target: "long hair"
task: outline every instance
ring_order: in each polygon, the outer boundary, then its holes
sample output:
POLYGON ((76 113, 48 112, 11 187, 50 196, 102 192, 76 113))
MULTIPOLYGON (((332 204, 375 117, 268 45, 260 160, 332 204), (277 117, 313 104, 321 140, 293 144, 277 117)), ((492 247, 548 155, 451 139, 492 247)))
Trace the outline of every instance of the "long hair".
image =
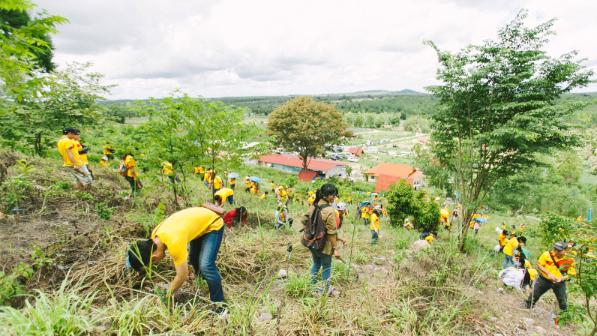
POLYGON ((337 196, 338 194, 338 189, 333 184, 329 183, 328 183, 323 185, 323 186, 316 190, 316 194, 315 192, 316 197, 312 205, 316 205, 320 202, 319 201, 328 196, 333 195, 337 196))

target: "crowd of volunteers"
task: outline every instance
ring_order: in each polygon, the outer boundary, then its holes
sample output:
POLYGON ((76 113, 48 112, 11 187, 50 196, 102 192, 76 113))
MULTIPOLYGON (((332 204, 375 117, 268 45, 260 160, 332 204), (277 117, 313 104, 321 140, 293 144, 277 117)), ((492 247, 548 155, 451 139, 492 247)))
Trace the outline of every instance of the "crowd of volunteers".
MULTIPOLYGON (((163 260, 167 250, 176 273, 162 296, 168 301, 185 281, 200 275, 207 281, 210 297, 217 313, 226 313, 222 280, 216 261, 226 228, 248 224, 249 212, 245 206, 236 206, 235 192, 239 175, 225 171, 221 176, 213 167, 194 166, 192 171, 203 183, 212 202, 184 209, 172 214, 155 227, 148 239, 139 240, 130 244, 126 259, 126 266, 143 274, 151 264, 156 264, 163 260)), ((314 190, 308 190, 302 196, 289 186, 271 181, 269 185, 256 176, 246 176, 240 182, 242 190, 256 200, 275 204, 273 227, 277 229, 292 227, 294 221, 290 214, 289 205, 294 203, 307 209, 300 218, 301 230, 301 243, 310 250, 312 261, 310 273, 313 284, 320 283, 316 291, 322 295, 331 295, 334 290, 330 283, 333 259, 342 260, 340 245, 348 243, 339 234, 348 217, 348 207, 353 204, 353 192, 340 201, 338 188, 329 182, 314 190)), ((551 289, 554 293, 561 311, 567 311, 567 283, 576 275, 574 242, 555 242, 552 249, 542 252, 535 264, 531 263, 531 255, 526 247, 528 243, 525 224, 507 226, 504 222, 500 227, 496 227, 497 241, 495 252, 503 255, 502 269, 500 277, 505 285, 528 291, 528 297, 524 303, 527 308, 532 308, 543 295, 551 289)), ((89 147, 82 144, 80 130, 66 127, 56 146, 63 162, 63 169, 73 180, 77 189, 85 190, 90 188, 95 177, 88 161, 89 147)), ((353 225, 363 225, 370 230, 370 244, 377 244, 381 237, 381 218, 389 216, 379 193, 370 193, 364 196, 359 195, 360 202, 356 202, 353 225)), ((130 197, 134 197, 143 187, 134 154, 124 151, 116 170, 130 184, 130 197)), ((452 210, 446 204, 441 208, 438 222, 445 230, 450 231, 453 223, 459 223, 462 210, 458 203, 452 210)), ((162 174, 173 186, 180 182, 175 169, 176 161, 162 161, 162 174)), ((117 151, 109 143, 102 147, 102 155, 98 165, 105 169, 109 169, 117 151)), ((487 223, 488 215, 474 213, 467 225, 477 235, 483 223, 487 223)), ((437 232, 423 232, 420 236, 421 243, 431 245, 437 237, 437 232)), ((403 229, 414 230, 413 219, 409 217, 404 220, 403 229)))

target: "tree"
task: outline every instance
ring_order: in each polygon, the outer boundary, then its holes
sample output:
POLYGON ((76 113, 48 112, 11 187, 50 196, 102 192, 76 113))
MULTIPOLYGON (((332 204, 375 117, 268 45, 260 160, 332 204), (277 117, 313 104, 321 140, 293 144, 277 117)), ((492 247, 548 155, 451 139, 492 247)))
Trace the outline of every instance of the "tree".
MULTIPOLYGON (((138 131, 143 134, 142 138, 148 153, 149 160, 152 165, 158 167, 162 161, 170 161, 176 170, 183 172, 184 183, 185 179, 184 171, 190 168, 198 162, 206 162, 211 168, 224 170, 239 165, 243 151, 242 143, 246 138, 247 130, 243 123, 243 110, 225 105, 221 102, 192 98, 185 94, 176 94, 160 100, 153 99, 143 105, 149 116, 149 120, 140 127, 138 131)), ((177 206, 178 188, 173 184, 174 201, 177 206)))
POLYGON ((90 64, 73 64, 68 65, 66 69, 48 74, 31 81, 35 81, 35 85, 30 87, 31 91, 23 91, 18 104, 9 104, 8 113, 0 114, 0 120, 4 126, 0 132, 0 142, 18 150, 29 150, 38 155, 42 155, 47 147, 54 146, 54 139, 49 141, 50 136, 58 134, 61 129, 67 126, 88 126, 97 122, 101 115, 97 102, 104 94, 108 92, 110 87, 101 83, 102 75, 88 71, 90 64))
POLYGON ((549 57, 544 50, 553 25, 553 20, 531 28, 523 26, 527 13, 522 10, 513 21, 500 30, 496 40, 489 40, 480 45, 472 45, 455 54, 442 51, 432 42, 428 42, 436 51, 440 65, 437 77, 443 84, 429 89, 439 100, 439 108, 433 116, 432 151, 444 168, 453 175, 456 189, 463 205, 462 225, 459 231, 459 248, 463 250, 470 219, 485 196, 497 180, 537 164, 537 154, 548 153, 555 149, 570 148, 578 143, 577 137, 570 131, 566 118, 579 109, 579 104, 556 104, 560 95, 578 87, 586 86, 593 73, 585 69, 576 58, 575 51, 556 58, 549 57))
POLYGON ((393 225, 398 226, 402 224, 407 217, 412 217, 415 228, 420 231, 432 232, 437 230, 440 214, 438 205, 430 199, 428 195, 422 191, 415 191, 411 185, 405 180, 401 180, 392 186, 387 194, 388 204, 388 211, 393 225))
POLYGON ((324 145, 329 144, 339 144, 345 136, 348 136, 347 125, 342 116, 333 105, 316 101, 310 97, 297 97, 277 107, 268 117, 268 132, 272 137, 274 142, 289 151, 297 151, 302 161, 304 170, 308 168, 308 161, 310 157, 316 157, 325 153, 324 145))

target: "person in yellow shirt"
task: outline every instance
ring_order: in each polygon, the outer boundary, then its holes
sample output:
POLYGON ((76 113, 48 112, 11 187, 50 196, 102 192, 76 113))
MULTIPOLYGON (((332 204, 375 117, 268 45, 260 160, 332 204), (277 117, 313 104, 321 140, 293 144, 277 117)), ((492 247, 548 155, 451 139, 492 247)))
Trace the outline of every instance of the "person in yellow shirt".
POLYGON ((251 181, 250 193, 254 195, 257 195, 259 192, 259 184, 257 182, 253 181, 251 181))
POLYGON ((213 171, 210 167, 204 174, 203 180, 205 185, 208 189, 211 189, 212 180, 213 176, 213 171))
POLYGON ((313 205, 316 198, 316 196, 314 192, 313 191, 309 191, 308 194, 308 198, 307 200, 308 206, 312 206, 313 205))
POLYGON ((223 186, 223 182, 222 178, 218 175, 217 175, 215 171, 212 173, 213 179, 213 188, 216 192, 222 188, 223 186))
POLYGON ((503 254, 504 252, 505 258, 503 264, 504 269, 510 266, 514 266, 515 265, 513 257, 514 257, 514 253, 516 249, 521 248, 526 244, 526 237, 518 237, 511 235, 511 237, 506 244, 503 249, 503 254))
POLYGON ((363 220, 363 224, 366 226, 370 224, 370 205, 366 205, 361 208, 361 219, 363 220))
POLYGON ((381 209, 377 208, 375 208, 369 217, 369 223, 370 223, 369 227, 371 231, 372 236, 371 239, 371 244, 376 244, 379 238, 380 222, 379 216, 381 215, 381 209))
POLYGON ((181 287, 185 280, 192 280, 189 276, 189 264, 193 267, 194 273, 203 277, 208 285, 211 302, 224 302, 224 294, 219 270, 215 263, 222 240, 224 229, 224 222, 218 213, 204 207, 191 207, 172 214, 154 229, 150 239, 136 241, 129 246, 126 261, 127 267, 133 268, 138 272, 142 273, 146 267, 159 263, 164 257, 167 249, 173 261, 176 274, 169 287, 168 298, 181 287))
POLYGON ((281 185, 276 188, 276 196, 279 202, 280 202, 286 205, 288 204, 288 194, 285 187, 282 185, 281 185))
POLYGON ((267 192, 266 190, 260 197, 261 200, 266 200, 268 198, 269 194, 268 190, 267 192))
POLYGON ((232 205, 234 202, 234 191, 233 189, 224 187, 219 190, 214 194, 214 198, 216 202, 217 205, 222 206, 223 206, 226 201, 230 204, 232 205))
POLYGON ((57 144, 58 151, 63 160, 63 167, 75 181, 77 189, 86 189, 90 186, 92 181, 91 174, 83 163, 78 150, 79 142, 77 141, 80 131, 73 128, 65 128, 63 131, 63 137, 60 138, 57 144))
POLYGON ((567 300, 566 283, 570 278, 570 276, 576 276, 576 272, 573 258, 566 256, 567 244, 564 242, 558 242, 554 244, 552 251, 547 251, 542 254, 537 262, 537 266, 539 270, 539 276, 536 281, 532 292, 526 301, 527 308, 532 308, 544 293, 551 289, 555 295, 561 312, 567 310, 567 300))
POLYGON ((89 165, 88 157, 89 147, 82 144, 80 138, 80 134, 76 134, 75 137, 77 151, 79 155, 81 163, 85 168, 92 180, 94 179, 93 173, 89 165))
POLYGON ((428 233, 425 237, 424 240, 428 242, 431 245, 433 243, 434 239, 434 237, 432 233, 428 233))
POLYGON ((193 170, 194 174, 198 175, 202 181, 204 180, 205 168, 202 166, 195 166, 193 170))
POLYGON ((508 231, 504 230, 503 229, 498 237, 498 243, 500 248, 499 251, 501 252, 507 243, 508 241, 507 236, 508 238, 508 231))
POLYGON ((250 177, 248 176, 246 176, 244 180, 244 185, 246 194, 247 193, 249 193, 251 188, 251 184, 250 177))
POLYGON ((233 189, 234 191, 236 184, 236 177, 228 177, 228 184, 229 188, 233 189))
POLYGON ((171 183, 176 183, 176 178, 172 163, 168 161, 165 161, 161 163, 162 169, 162 173, 163 175, 168 177, 171 183))
POLYGON ((137 164, 136 161, 131 153, 126 153, 122 158, 119 169, 120 174, 125 177, 125 178, 129 183, 131 187, 131 196, 134 196, 138 190, 142 188, 139 178, 139 174, 136 169, 137 164))

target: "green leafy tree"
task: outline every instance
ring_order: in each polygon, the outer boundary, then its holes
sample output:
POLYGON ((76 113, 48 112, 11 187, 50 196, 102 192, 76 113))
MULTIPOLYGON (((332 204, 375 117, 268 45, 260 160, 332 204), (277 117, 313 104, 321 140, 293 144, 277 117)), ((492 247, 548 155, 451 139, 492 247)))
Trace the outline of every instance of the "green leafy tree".
POLYGON ((441 164, 453 174, 456 188, 464 209, 459 234, 459 248, 463 250, 468 228, 468 223, 482 200, 497 180, 537 164, 537 154, 550 152, 555 149, 562 149, 577 145, 578 139, 568 128, 567 117, 580 108, 579 104, 557 105, 557 98, 575 88, 587 85, 592 74, 579 63, 574 52, 563 55, 557 58, 549 57, 544 50, 553 25, 553 20, 531 28, 524 26, 527 13, 523 11, 510 23, 500 30, 496 40, 489 40, 480 45, 472 45, 455 54, 442 51, 432 42, 428 42, 437 52, 440 65, 437 77, 443 84, 429 88, 439 100, 439 109, 433 116, 432 149, 441 164))
POLYGON ((297 151, 303 162, 303 169, 307 170, 309 158, 325 154, 325 144, 339 144, 345 136, 348 136, 347 125, 342 116, 333 105, 316 101, 310 97, 297 97, 277 107, 268 117, 268 133, 273 137, 273 142, 290 151, 297 151))
POLYGON ((84 64, 72 63, 65 70, 53 72, 36 80, 35 91, 22 96, 19 103, 10 105, 8 113, 0 114, 0 120, 4 126, 0 132, 0 141, 13 148, 32 152, 41 156, 47 148, 55 145, 55 138, 62 128, 69 126, 85 127, 94 124, 101 116, 101 109, 97 104, 98 99, 108 92, 110 87, 101 83, 102 75, 88 71, 90 64, 84 64))
POLYGON ((429 199, 429 197, 424 191, 415 191, 411 185, 406 180, 402 180, 392 186, 386 196, 388 203, 388 211, 393 225, 398 226, 402 224, 407 217, 412 217, 414 226, 417 230, 431 232, 437 230, 440 214, 439 207, 436 203, 429 199))
MULTIPOLYGON (((220 172, 239 165, 243 152, 243 142, 246 138, 247 130, 243 123, 243 111, 216 101, 210 101, 192 98, 185 94, 181 95, 177 94, 159 100, 153 99, 143 105, 149 116, 149 120, 141 126, 138 131, 142 134, 141 139, 147 150, 148 161, 155 167, 159 167, 162 161, 172 162, 175 170, 183 173, 183 182, 187 181, 184 172, 200 161, 220 172)), ((174 183, 172 187, 175 202, 178 206, 177 196, 179 191, 174 183)))

